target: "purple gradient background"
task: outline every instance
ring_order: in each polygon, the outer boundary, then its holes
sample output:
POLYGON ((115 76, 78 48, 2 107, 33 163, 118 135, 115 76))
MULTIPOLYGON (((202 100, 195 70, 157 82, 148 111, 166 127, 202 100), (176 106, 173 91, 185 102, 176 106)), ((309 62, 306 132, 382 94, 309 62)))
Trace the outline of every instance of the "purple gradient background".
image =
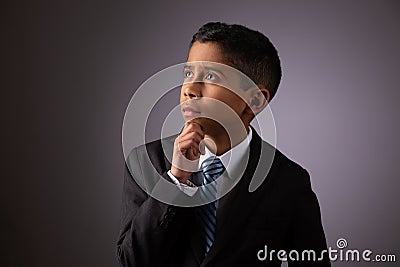
MULTIPOLYGON (((319 198, 328 244, 335 248, 336 239, 346 237, 351 248, 370 249, 377 253, 395 253, 400 261, 399 166, 400 132, 397 101, 400 97, 398 66, 400 60, 399 1, 244 1, 237 3, 230 1, 181 1, 169 2, 97 1, 15 1, 1 8, 2 47, 1 52, 4 71, 2 113, 5 117, 2 132, 4 143, 1 188, 1 248, 0 266, 117 266, 115 255, 115 242, 117 238, 124 162, 121 144, 121 130, 124 111, 135 89, 148 77, 165 67, 184 61, 192 34, 206 21, 220 21, 243 24, 265 33, 277 47, 282 60, 283 80, 275 99, 271 103, 277 126, 277 146, 287 155, 310 171, 313 187, 319 198)), ((350 263, 336 262, 332 266, 393 266, 397 264, 350 263)))

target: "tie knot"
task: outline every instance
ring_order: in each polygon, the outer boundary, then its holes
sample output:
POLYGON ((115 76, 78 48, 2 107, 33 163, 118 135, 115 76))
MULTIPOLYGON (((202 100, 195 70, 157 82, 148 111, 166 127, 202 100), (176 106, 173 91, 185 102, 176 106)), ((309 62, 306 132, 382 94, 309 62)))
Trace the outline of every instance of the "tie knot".
POLYGON ((203 161, 201 165, 201 169, 206 179, 205 179, 203 183, 206 184, 210 183, 216 180, 225 170, 225 168, 220 159, 216 157, 210 157, 203 161))

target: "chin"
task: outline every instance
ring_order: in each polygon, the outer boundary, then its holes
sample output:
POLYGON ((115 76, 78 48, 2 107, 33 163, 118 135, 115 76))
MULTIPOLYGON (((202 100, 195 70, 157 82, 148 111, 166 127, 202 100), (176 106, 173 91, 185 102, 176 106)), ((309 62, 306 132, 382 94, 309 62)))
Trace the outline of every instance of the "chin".
POLYGON ((223 128, 219 123, 214 120, 207 118, 197 118, 193 119, 193 121, 199 124, 202 128, 205 134, 215 133, 219 132, 224 129, 223 128))

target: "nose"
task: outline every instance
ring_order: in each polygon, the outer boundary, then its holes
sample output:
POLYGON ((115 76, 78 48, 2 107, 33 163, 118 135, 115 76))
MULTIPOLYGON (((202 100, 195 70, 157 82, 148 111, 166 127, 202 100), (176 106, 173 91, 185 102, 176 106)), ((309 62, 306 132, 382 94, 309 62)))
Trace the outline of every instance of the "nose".
POLYGON ((196 83, 190 83, 192 84, 188 84, 184 85, 185 87, 183 91, 183 93, 185 97, 191 99, 195 99, 201 97, 201 91, 199 87, 196 83))

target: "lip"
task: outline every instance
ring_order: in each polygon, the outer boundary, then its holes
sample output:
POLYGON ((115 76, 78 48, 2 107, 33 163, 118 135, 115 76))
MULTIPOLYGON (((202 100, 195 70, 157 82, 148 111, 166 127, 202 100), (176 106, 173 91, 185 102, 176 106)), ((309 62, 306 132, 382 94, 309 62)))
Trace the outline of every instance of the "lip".
POLYGON ((201 114, 201 112, 197 110, 197 109, 192 106, 187 105, 183 105, 185 106, 182 106, 181 111, 184 116, 190 117, 197 116, 201 114))

